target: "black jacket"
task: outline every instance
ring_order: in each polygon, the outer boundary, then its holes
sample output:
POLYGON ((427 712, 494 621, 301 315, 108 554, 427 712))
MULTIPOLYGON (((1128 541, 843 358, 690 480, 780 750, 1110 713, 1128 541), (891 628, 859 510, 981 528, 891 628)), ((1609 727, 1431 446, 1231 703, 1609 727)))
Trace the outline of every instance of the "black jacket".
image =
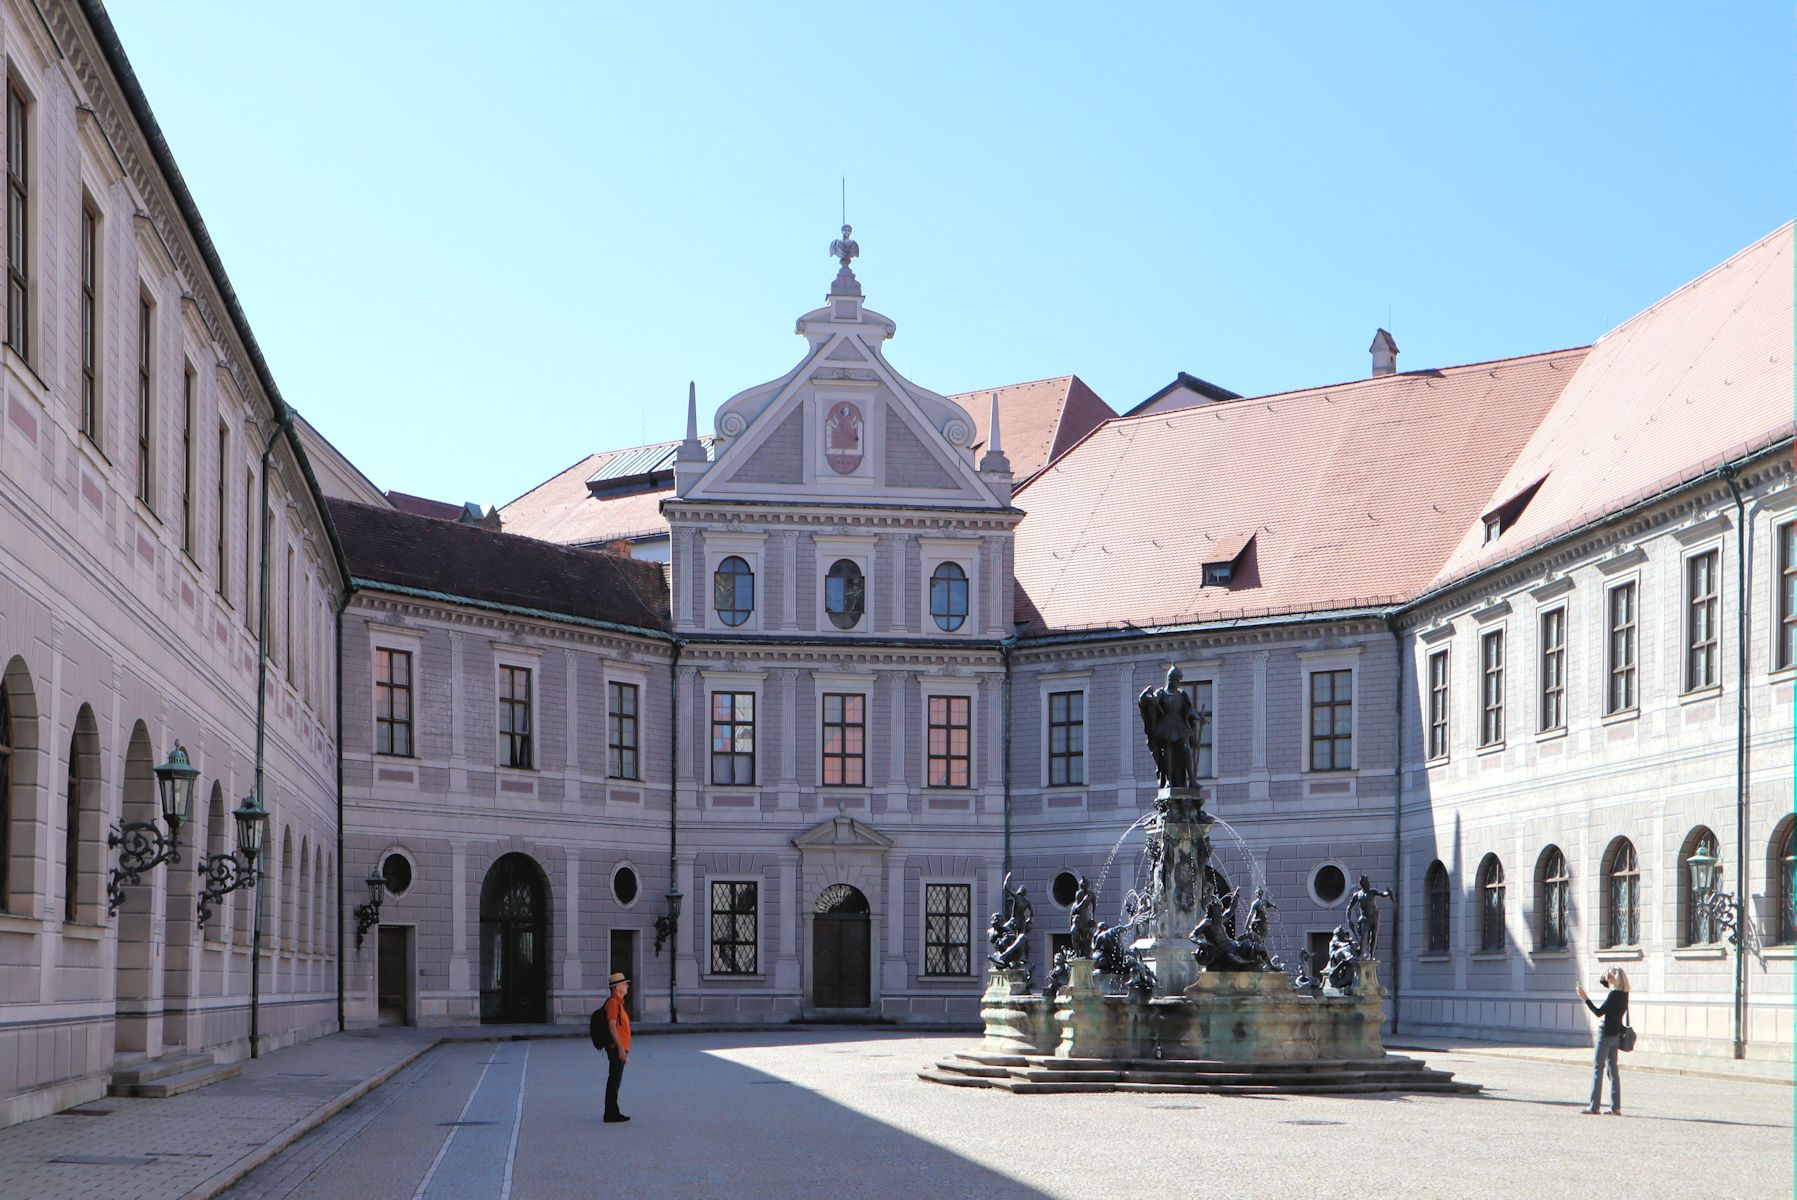
POLYGON ((1593 1013, 1603 1018, 1600 1036, 1606 1037, 1619 1036, 1623 1028, 1628 1006, 1628 993, 1613 988, 1609 993, 1601 1006, 1593 1003, 1586 997, 1585 1002, 1593 1013))

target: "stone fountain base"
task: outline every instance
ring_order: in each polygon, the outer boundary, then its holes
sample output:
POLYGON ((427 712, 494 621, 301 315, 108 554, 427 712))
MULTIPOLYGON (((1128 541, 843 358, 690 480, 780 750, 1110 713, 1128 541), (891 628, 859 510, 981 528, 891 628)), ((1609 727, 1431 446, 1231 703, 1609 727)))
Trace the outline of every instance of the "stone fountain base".
POLYGON ((981 1006, 987 1031, 980 1053, 960 1055, 920 1074, 930 1082, 1002 1088, 1013 1091, 1477 1091, 1479 1085, 1455 1082, 1450 1073, 1431 1070, 1416 1060, 1385 1054, 1380 1035, 1383 996, 1373 963, 1358 964, 1357 994, 1313 996, 1294 992, 1282 972, 1205 972, 1179 996, 1148 998, 1105 994, 1093 979, 1090 960, 1074 960, 1069 983, 1051 1003, 1027 987, 1021 971, 994 971, 981 1006))

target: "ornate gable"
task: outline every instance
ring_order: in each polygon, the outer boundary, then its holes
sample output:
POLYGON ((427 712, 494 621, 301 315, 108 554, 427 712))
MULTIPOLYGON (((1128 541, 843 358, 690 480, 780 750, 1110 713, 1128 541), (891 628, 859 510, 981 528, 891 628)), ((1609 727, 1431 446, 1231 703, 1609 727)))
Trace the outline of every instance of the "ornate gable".
POLYGON ((710 463, 691 460, 677 476, 677 491, 682 500, 802 500, 960 507, 1009 507, 1009 464, 974 461, 975 422, 961 406, 900 376, 883 357, 882 344, 896 333, 893 321, 863 306, 861 288, 848 263, 859 253, 846 228, 831 248, 842 264, 823 306, 798 318, 797 331, 808 343, 801 363, 779 379, 739 392, 717 410, 714 421, 716 439, 710 463))

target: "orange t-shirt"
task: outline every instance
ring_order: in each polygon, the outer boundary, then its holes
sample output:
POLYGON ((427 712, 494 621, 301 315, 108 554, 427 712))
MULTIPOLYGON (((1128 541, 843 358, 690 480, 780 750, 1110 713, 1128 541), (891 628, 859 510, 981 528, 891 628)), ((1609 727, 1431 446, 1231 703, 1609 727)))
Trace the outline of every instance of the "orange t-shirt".
POLYGON ((614 994, 609 996, 603 1007, 606 1015, 616 1026, 616 1042, 620 1051, 628 1053, 631 1043, 631 1028, 628 1014, 620 998, 614 994))

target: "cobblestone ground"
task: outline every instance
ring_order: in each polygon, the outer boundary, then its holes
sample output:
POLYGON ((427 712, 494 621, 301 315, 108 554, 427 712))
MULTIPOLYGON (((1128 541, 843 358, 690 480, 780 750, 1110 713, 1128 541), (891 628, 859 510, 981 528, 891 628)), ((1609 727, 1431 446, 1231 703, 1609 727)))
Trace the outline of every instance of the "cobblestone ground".
POLYGON ((1432 1052, 1428 1061, 1488 1087, 1482 1097, 1021 1096, 938 1087, 915 1079, 918 1067, 969 1045, 969 1038, 796 1031, 640 1038, 622 1095, 629 1125, 600 1123, 604 1061, 581 1041, 446 1045, 413 1064, 227 1193, 236 1200, 340 1200, 345 1197, 412 1197, 424 1200, 526 1200, 618 1194, 633 1197, 979 1197, 984 1200, 1038 1197, 1432 1197, 1683 1196, 1736 1200, 1793 1195, 1793 1093, 1789 1086, 1624 1072, 1626 1117, 1579 1116, 1589 1074, 1582 1065, 1432 1052))

